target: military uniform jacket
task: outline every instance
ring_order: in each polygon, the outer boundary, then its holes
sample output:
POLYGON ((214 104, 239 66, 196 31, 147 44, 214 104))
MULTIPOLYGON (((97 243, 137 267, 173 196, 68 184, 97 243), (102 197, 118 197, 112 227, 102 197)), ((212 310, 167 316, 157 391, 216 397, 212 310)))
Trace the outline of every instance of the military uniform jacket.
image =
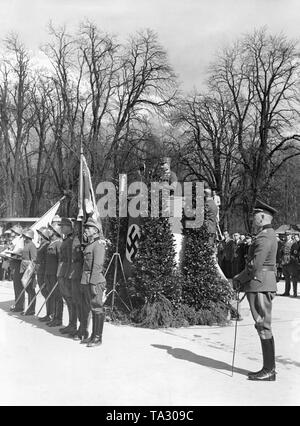
POLYGON ((60 247, 59 263, 57 273, 57 277, 60 278, 69 278, 72 262, 72 236, 68 234, 63 240, 60 247))
POLYGON ((45 275, 52 275, 56 276, 59 262, 60 245, 61 247, 62 242, 59 238, 55 240, 50 242, 48 246, 47 247, 46 256, 45 275))
POLYGON ((242 272, 235 277, 241 284, 243 292, 276 292, 277 288, 276 277, 276 256, 278 243, 276 238, 276 234, 274 230, 271 226, 268 225, 263 227, 263 228, 257 235, 249 249, 247 264, 242 272))
POLYGON ((105 243, 97 239, 92 242, 86 245, 84 249, 83 256, 84 256, 83 269, 81 281, 81 284, 92 284, 94 285, 106 282, 105 278, 103 274, 103 268, 105 257, 105 243))
POLYGON ((28 241, 30 242, 24 244, 24 247, 22 253, 22 257, 20 271, 21 273, 25 272, 26 269, 30 262, 36 262, 37 254, 37 249, 35 245, 32 241, 28 241))
POLYGON ((73 237, 72 246, 72 261, 69 279, 81 281, 82 272, 83 260, 83 252, 82 250, 80 241, 78 236, 73 237))
POLYGON ((44 276, 45 272, 46 265, 46 261, 47 249, 49 245, 49 242, 45 241, 44 241, 37 250, 36 267, 36 271, 38 275, 40 275, 44 276))

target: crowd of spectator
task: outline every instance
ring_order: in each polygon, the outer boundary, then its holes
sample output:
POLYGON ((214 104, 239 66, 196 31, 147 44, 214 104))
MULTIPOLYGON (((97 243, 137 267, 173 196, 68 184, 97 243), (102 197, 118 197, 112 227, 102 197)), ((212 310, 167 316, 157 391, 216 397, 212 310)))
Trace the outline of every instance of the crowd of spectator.
MULTIPOLYGON (((0 257, 0 280, 10 280, 12 279, 11 275, 10 264, 9 259, 7 259, 0 257)), ((0 236, 0 252, 4 251, 6 249, 10 249, 12 245, 12 240, 13 238, 10 232, 6 232, 0 236)))

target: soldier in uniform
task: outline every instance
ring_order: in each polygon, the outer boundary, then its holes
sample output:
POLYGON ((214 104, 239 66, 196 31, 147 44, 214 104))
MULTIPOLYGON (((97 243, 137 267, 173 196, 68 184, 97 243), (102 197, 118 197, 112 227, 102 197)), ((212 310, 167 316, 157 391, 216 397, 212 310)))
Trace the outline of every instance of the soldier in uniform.
MULTIPOLYGON (((15 304, 10 307, 10 311, 15 312, 23 312, 25 304, 25 294, 23 291, 23 286, 21 280, 21 275, 20 270, 22 249, 20 245, 12 247, 11 253, 12 257, 10 261, 10 267, 12 275, 14 291, 15 295, 15 304), (22 297, 21 295, 22 292, 22 297)), ((11 232, 13 236, 22 236, 22 227, 16 225, 11 228, 11 232)), ((20 242, 22 242, 22 246, 24 245, 20 238, 20 242)))
MULTIPOLYGON (((35 267, 37 255, 37 249, 35 245, 32 241, 34 237, 34 232, 32 229, 28 229, 24 231, 22 235, 24 239, 24 247, 22 253, 22 257, 20 269, 20 273, 23 275, 27 268, 30 262, 33 262, 35 267)), ((26 291, 28 295, 28 304, 31 306, 25 311, 21 313, 24 315, 35 315, 36 296, 35 289, 35 273, 33 273, 26 287, 26 291)))
POLYGON ((266 381, 276 381, 275 362, 275 355, 274 340, 271 327, 272 309, 272 302, 276 294, 277 287, 276 274, 276 263, 277 243, 276 234, 271 223, 276 210, 262 201, 258 200, 255 205, 254 212, 254 223, 259 231, 250 248, 249 252, 247 265, 244 270, 233 278, 233 284, 235 288, 246 293, 252 315, 255 322, 255 326, 261 341, 263 357, 263 368, 257 372, 252 372, 248 374, 249 380, 266 381))
POLYGON ((49 224, 49 234, 50 242, 47 248, 46 255, 45 275, 45 279, 46 289, 49 296, 52 291, 52 293, 49 299, 49 312, 50 320, 46 324, 50 327, 62 326, 63 303, 61 295, 57 286, 53 292, 53 289, 57 283, 57 271, 59 262, 59 258, 60 248, 62 241, 60 229, 59 225, 55 224, 49 224))
POLYGON ((37 281, 39 287, 42 295, 46 300, 46 316, 38 319, 42 322, 49 322, 51 319, 50 300, 47 300, 49 293, 46 286, 45 281, 46 260, 47 252, 48 247, 50 243, 50 231, 45 227, 43 227, 37 231, 40 237, 40 245, 37 251, 36 267, 37 281))
POLYGON ((72 244, 72 262, 70 274, 69 279, 71 280, 72 296, 73 309, 74 321, 77 326, 77 318, 80 324, 79 329, 75 328, 74 332, 70 333, 70 336, 74 338, 74 340, 80 340, 88 336, 84 336, 84 331, 82 323, 82 307, 80 287, 81 278, 82 274, 83 258, 83 254, 79 235, 80 233, 81 221, 74 221, 74 234, 72 244))
POLYGON ((89 339, 86 338, 82 340, 82 343, 88 343, 87 347, 93 347, 101 345, 103 328, 105 318, 105 314, 103 298, 106 287, 106 280, 103 274, 103 266, 105 258, 105 244, 100 235, 101 233, 101 228, 94 220, 88 219, 84 226, 85 232, 85 240, 87 240, 83 253, 84 257, 83 269, 81 281, 82 301, 83 305, 82 316, 83 323, 85 326, 85 335, 87 332, 87 327, 89 314, 92 310, 92 333, 89 339))
POLYGON ((69 320, 69 324, 65 327, 61 328, 60 331, 63 334, 75 334, 77 330, 77 319, 72 298, 72 283, 70 277, 71 268, 72 264, 72 251, 73 229, 73 225, 71 220, 67 218, 62 218, 60 224, 62 232, 64 236, 60 249, 60 261, 57 273, 57 275, 59 286, 59 290, 66 304, 68 312, 69 320))
POLYGON ((291 280, 292 269, 291 264, 291 248, 293 244, 292 235, 288 230, 286 233, 286 240, 281 250, 282 250, 282 254, 281 258, 282 264, 282 271, 285 281, 285 291, 280 296, 290 296, 291 280))
POLYGON ((293 297, 297 297, 297 286, 299 278, 300 266, 300 239, 298 234, 294 234, 294 242, 292 246, 291 247, 291 258, 290 262, 292 283, 293 283, 293 297))

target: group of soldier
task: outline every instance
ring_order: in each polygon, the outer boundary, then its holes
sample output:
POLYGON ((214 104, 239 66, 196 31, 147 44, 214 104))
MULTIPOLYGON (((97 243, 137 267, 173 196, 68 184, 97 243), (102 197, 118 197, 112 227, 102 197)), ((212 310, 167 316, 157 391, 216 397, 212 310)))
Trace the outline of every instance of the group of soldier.
POLYGON ((15 303, 9 310, 27 316, 35 315, 36 303, 36 282, 39 286, 39 291, 45 299, 46 315, 37 319, 50 327, 60 327, 59 332, 90 347, 99 346, 102 342, 102 335, 105 318, 105 311, 104 306, 106 287, 106 281, 103 272, 103 267, 105 256, 105 241, 102 234, 100 225, 90 217, 83 226, 83 231, 81 231, 81 222, 67 218, 62 218, 55 216, 49 225, 38 230, 40 242, 37 248, 33 241, 35 232, 31 229, 22 230, 18 225, 11 228, 12 234, 16 236, 21 235, 24 240, 22 251, 12 247, 10 265, 15 295, 15 303), (68 325, 62 328, 64 304, 67 309, 69 321, 68 325), (24 279, 30 265, 33 271, 25 286, 24 279), (28 295, 28 302, 27 309, 25 309, 25 290, 28 295), (89 336, 89 323, 92 316, 92 332, 89 336))
MULTIPOLYGON (((38 319, 50 327, 62 326, 62 320, 64 301, 68 311, 69 323, 66 327, 60 328, 60 332, 92 347, 100 345, 102 341, 102 333, 105 316, 104 303, 106 284, 103 268, 105 252, 105 243, 99 225, 90 218, 84 225, 84 233, 79 240, 79 223, 66 218, 58 218, 47 227, 38 230, 42 242, 37 250, 32 240, 34 235, 31 229, 23 231, 24 245, 20 259, 16 258, 11 263, 16 302, 11 311, 21 312, 25 315, 34 315, 36 298, 35 287, 35 274, 40 290, 46 301, 46 315, 38 319), (24 297, 22 279, 27 272, 28 264, 34 262, 35 271, 25 288, 28 295, 28 307, 24 311, 24 297), (92 314, 92 333, 89 337, 88 324, 90 313, 92 314)), ((253 223, 258 231, 248 247, 247 255, 244 259, 244 264, 239 266, 238 270, 232 272, 232 284, 237 293, 244 292, 247 298, 254 322, 261 342, 263 358, 263 367, 258 371, 248 373, 249 380, 264 381, 276 381, 275 360, 275 348, 272 330, 272 302, 277 292, 276 263, 278 241, 271 222, 277 210, 258 199, 253 210, 253 223)), ((207 185, 204 189, 205 197, 205 221, 209 236, 209 243, 215 247, 219 209, 213 198, 211 189, 207 185)), ((14 227, 11 231, 18 235, 18 230, 14 227)))

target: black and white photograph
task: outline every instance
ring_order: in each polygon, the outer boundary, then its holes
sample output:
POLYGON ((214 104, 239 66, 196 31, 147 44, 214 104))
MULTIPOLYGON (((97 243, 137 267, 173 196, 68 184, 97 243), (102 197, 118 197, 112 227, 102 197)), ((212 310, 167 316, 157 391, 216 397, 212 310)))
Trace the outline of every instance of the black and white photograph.
POLYGON ((201 406, 300 406, 300 2, 291 0, 0 0, 0 385, 0 406, 97 406, 103 423, 199 423, 201 406))

